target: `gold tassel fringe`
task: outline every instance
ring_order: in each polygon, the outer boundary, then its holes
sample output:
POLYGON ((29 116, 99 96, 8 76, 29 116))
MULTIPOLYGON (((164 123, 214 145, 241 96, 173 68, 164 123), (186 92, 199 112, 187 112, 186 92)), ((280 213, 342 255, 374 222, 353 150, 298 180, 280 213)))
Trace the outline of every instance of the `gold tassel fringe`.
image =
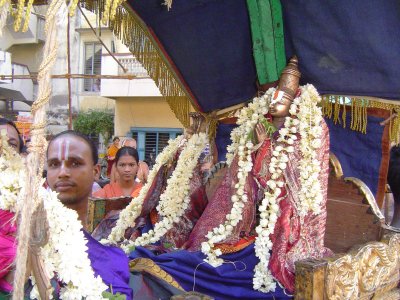
POLYGON ((126 4, 119 5, 112 13, 104 11, 111 5, 109 0, 94 1, 86 0, 80 4, 85 8, 97 14, 103 21, 109 17, 109 27, 120 40, 128 47, 131 52, 143 66, 159 88, 161 93, 165 98, 171 109, 179 121, 186 127, 190 127, 190 120, 189 113, 192 107, 196 109, 196 105, 191 105, 193 102, 191 97, 177 77, 151 35, 148 31, 146 26, 126 4))
POLYGON ((350 120, 350 129, 364 133, 367 133, 367 126, 368 108, 374 108, 383 109, 389 111, 391 115, 396 114, 393 118, 390 119, 389 130, 389 138, 392 143, 398 145, 400 144, 400 105, 395 103, 391 103, 379 101, 372 98, 352 97, 333 95, 324 95, 322 98, 322 111, 324 116, 333 120, 334 124, 341 123, 345 129, 346 127, 346 119, 347 107, 350 107, 350 111, 351 115, 350 120))

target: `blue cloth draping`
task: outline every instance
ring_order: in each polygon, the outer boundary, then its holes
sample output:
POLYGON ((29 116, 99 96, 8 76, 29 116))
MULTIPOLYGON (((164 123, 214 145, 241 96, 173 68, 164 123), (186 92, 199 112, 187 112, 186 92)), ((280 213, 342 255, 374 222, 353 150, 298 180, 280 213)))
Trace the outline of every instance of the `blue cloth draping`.
MULTIPOLYGON (((355 177, 361 179, 370 189, 375 196, 378 189, 378 182, 382 157, 382 138, 384 126, 379 125, 383 118, 368 116, 367 134, 345 128, 340 124, 335 124, 331 119, 325 119, 330 131, 330 149, 337 157, 341 164, 344 175, 344 177, 355 177)), ((348 128, 350 121, 350 117, 348 114, 346 123, 348 128)))
POLYGON ((100 276, 105 284, 112 288, 113 293, 125 294, 127 300, 132 299, 132 290, 129 285, 130 276, 129 263, 128 257, 125 254, 120 248, 103 245, 93 238, 88 232, 83 231, 86 239, 87 239, 88 255, 95 274, 100 276))
POLYGON ((216 136, 215 141, 218 153, 218 161, 225 161, 226 159, 227 150, 227 146, 231 144, 230 135, 231 131, 238 125, 232 124, 218 124, 216 136))
POLYGON ((161 5, 162 1, 156 0, 133 0, 128 2, 147 25, 155 34, 172 60, 193 93, 203 111, 208 111, 219 108, 223 108, 249 100, 255 95, 257 75, 253 58, 250 26, 246 0, 204 0, 198 1, 174 0, 172 9, 168 12, 166 7, 161 5))
MULTIPOLYGON (((283 21, 287 59, 294 54, 298 56, 302 75, 302 83, 313 83, 322 94, 330 93, 346 95, 362 95, 396 99, 400 99, 400 38, 400 6, 398 0, 361 0, 353 1, 343 0, 333 1, 309 0, 305 1, 282 0, 283 21)), ((169 12, 160 0, 128 0, 129 4, 138 14, 158 39, 194 95, 202 110, 206 112, 240 103, 253 98, 256 92, 256 70, 253 57, 251 33, 246 0, 204 0, 198 1, 174 0, 172 8, 169 12)))
POLYGON ((321 94, 332 93, 342 95, 364 95, 395 99, 400 99, 400 83, 398 79, 400 75, 400 51, 400 39, 396 38, 400 35, 400 6, 398 0, 387 0, 349 1, 345 0, 331 1, 310 0, 304 1, 282 0, 284 18, 285 38, 287 58, 294 54, 299 56, 300 70, 302 74, 302 83, 313 83, 321 94))
POLYGON ((200 252, 189 252, 184 250, 156 255, 151 251, 142 247, 137 247, 130 255, 131 259, 142 257, 151 259, 159 266, 173 277, 185 290, 189 291, 194 290, 218 299, 290 299, 279 286, 274 293, 262 293, 254 290, 252 284, 252 279, 254 275, 254 266, 259 262, 254 253, 254 245, 251 245, 236 253, 223 255, 222 258, 226 261, 232 263, 224 263, 221 267, 215 268, 204 262, 204 254, 200 252))

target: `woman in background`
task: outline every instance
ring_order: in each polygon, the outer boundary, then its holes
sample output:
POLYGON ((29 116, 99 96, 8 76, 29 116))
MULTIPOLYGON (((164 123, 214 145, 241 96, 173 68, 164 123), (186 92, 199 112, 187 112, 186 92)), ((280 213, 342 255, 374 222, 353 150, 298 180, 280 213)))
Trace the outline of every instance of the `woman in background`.
MULTIPOLYGON (((92 197, 100 198, 137 197, 143 185, 138 181, 136 179, 139 161, 136 149, 129 147, 123 147, 118 150, 115 158, 116 172, 118 174, 118 178, 116 182, 112 182, 108 184, 102 189, 94 193, 92 197)), ((92 235, 95 239, 100 240, 108 237, 112 229, 115 225, 119 217, 120 210, 111 210, 93 231, 92 235)))
POLYGON ((139 165, 138 153, 135 148, 125 146, 119 149, 116 154, 115 158, 116 172, 118 174, 118 178, 116 182, 111 182, 102 189, 94 193, 93 196, 97 198, 104 198, 127 197, 137 197, 143 185, 135 179, 138 171, 139 165))

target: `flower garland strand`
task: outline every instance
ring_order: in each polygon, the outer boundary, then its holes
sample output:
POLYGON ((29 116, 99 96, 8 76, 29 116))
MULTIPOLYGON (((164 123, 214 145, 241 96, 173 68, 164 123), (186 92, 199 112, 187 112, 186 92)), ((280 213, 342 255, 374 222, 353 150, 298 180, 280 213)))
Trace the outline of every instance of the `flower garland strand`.
MULTIPOLYGON (((82 231, 83 227, 75 211, 67 208, 60 202, 55 192, 49 192, 44 188, 40 186, 39 193, 39 198, 42 199, 47 213, 48 228, 49 228, 47 244, 41 247, 40 254, 41 258, 45 264, 47 274, 56 274, 57 278, 66 285, 61 288, 60 298, 64 299, 103 299, 102 294, 107 288, 99 276, 95 277, 87 252, 86 241, 82 231)), ((8 143, 8 138, 5 131, 2 129, 0 143, 1 150, 0 163, 0 168, 2 175, 0 178, 0 208, 14 212, 18 211, 18 206, 22 203, 23 191, 26 180, 26 174, 24 160, 8 143)), ((38 299, 38 293, 37 288, 34 288, 31 295, 31 299, 38 299)))
POLYGON ((64 206, 57 197, 57 193, 48 191, 41 187, 39 195, 44 201, 44 206, 46 210, 49 230, 49 240, 47 244, 41 248, 41 256, 48 274, 56 274, 58 280, 66 284, 60 289, 60 299, 103 299, 102 294, 108 287, 103 282, 101 276, 95 276, 87 253, 88 249, 87 245, 87 241, 84 236, 81 223, 78 219, 78 215, 75 211, 64 206))
POLYGON ((127 228, 135 226, 135 220, 139 215, 141 211, 144 199, 146 196, 160 168, 165 164, 171 159, 172 159, 178 150, 179 146, 183 143, 184 136, 180 136, 173 140, 169 140, 168 144, 158 156, 157 155, 156 161, 153 167, 149 173, 147 182, 142 188, 138 196, 139 197, 134 198, 126 208, 120 212, 120 216, 115 227, 112 230, 110 234, 107 239, 100 242, 107 243, 116 244, 123 239, 123 243, 128 243, 128 241, 124 240, 124 235, 127 228))
POLYGON ((1 151, 0 160, 0 170, 1 174, 0 179, 0 209, 13 212, 17 212, 21 201, 20 196, 26 181, 26 173, 24 169, 24 160, 8 143, 8 137, 5 129, 2 129, 0 135, 0 147, 1 151))
POLYGON ((238 173, 237 175, 238 181, 235 186, 235 193, 230 197, 233 204, 232 208, 225 221, 217 227, 213 228, 213 230, 208 232, 206 236, 208 240, 201 244, 201 250, 206 256, 205 261, 215 267, 220 266, 223 262, 222 258, 218 258, 222 253, 220 249, 214 249, 215 244, 225 240, 233 231, 242 218, 242 214, 243 208, 246 204, 248 197, 245 191, 245 186, 247 177, 253 166, 251 154, 254 146, 251 137, 253 131, 256 124, 260 122, 265 122, 265 115, 268 111, 268 101, 276 89, 269 89, 264 95, 258 98, 254 98, 250 104, 239 111, 237 123, 239 126, 232 131, 231 136, 232 144, 228 147, 227 162, 229 166, 236 154, 238 158, 238 173))
MULTIPOLYGON (((279 203, 282 198, 278 198, 285 181, 283 173, 287 166, 289 159, 288 154, 294 152, 293 142, 297 139, 296 132, 297 134, 296 124, 298 120, 286 117, 283 128, 279 129, 279 135, 277 142, 274 146, 272 153, 271 161, 269 165, 269 171, 271 175, 271 179, 267 181, 267 185, 264 191, 264 197, 258 209, 260 213, 260 222, 256 229, 257 236, 255 242, 255 255, 259 258, 259 262, 255 267, 255 274, 253 280, 253 285, 254 289, 264 292, 275 291, 276 283, 268 267, 269 266, 270 252, 273 245, 270 236, 274 231, 275 226, 279 213, 279 203)), ((297 109, 298 98, 295 98, 290 109, 293 116, 297 109)))
POLYGON ((198 160, 203 150, 208 142, 208 136, 204 133, 201 133, 195 134, 187 141, 187 144, 180 155, 175 169, 171 176, 167 181, 167 186, 163 194, 161 195, 157 210, 162 219, 154 225, 154 229, 137 238, 134 242, 130 241, 127 249, 131 248, 132 245, 141 246, 156 242, 172 228, 173 224, 178 222, 189 205, 190 201, 190 181, 194 169, 198 163, 198 160))
POLYGON ((309 84, 302 88, 302 99, 303 103, 299 106, 299 111, 297 115, 300 122, 299 125, 299 129, 301 137, 300 145, 300 149, 303 156, 304 157, 300 163, 300 176, 301 188, 300 192, 301 206, 297 208, 301 216, 306 216, 309 211, 312 211, 317 216, 321 211, 321 204, 323 201, 322 187, 318 178, 321 171, 321 163, 318 159, 317 155, 317 151, 321 146, 322 127, 320 125, 323 119, 322 114, 322 108, 316 105, 321 101, 321 98, 313 85, 309 84))
POLYGON ((302 158, 299 165, 301 189, 299 195, 299 203, 295 203, 296 208, 302 222, 305 216, 310 212, 316 214, 320 213, 321 207, 321 203, 323 198, 320 183, 318 179, 321 169, 321 162, 317 160, 317 151, 321 145, 321 139, 322 129, 320 125, 322 118, 322 111, 316 104, 321 100, 315 88, 311 85, 307 85, 301 88, 301 97, 294 99, 289 111, 292 117, 288 116, 285 120, 284 127, 279 130, 279 136, 276 144, 272 152, 271 162, 269 166, 269 170, 271 177, 264 192, 264 198, 259 208, 260 216, 260 223, 256 229, 257 235, 255 243, 255 255, 259 258, 260 262, 255 266, 255 274, 253 280, 253 288, 265 292, 275 291, 276 283, 268 267, 269 266, 270 252, 273 246, 270 236, 274 231, 275 225, 278 218, 281 189, 284 185, 285 180, 283 174, 289 160, 289 153, 295 152, 293 145, 299 133, 301 139, 299 144, 302 158))

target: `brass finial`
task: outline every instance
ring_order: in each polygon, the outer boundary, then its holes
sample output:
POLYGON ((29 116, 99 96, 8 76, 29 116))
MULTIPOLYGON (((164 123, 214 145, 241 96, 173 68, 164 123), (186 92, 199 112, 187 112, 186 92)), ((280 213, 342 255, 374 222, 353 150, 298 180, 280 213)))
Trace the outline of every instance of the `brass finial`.
POLYGON ((298 61, 297 56, 293 56, 290 60, 288 64, 284 69, 281 74, 281 75, 278 86, 278 90, 283 92, 283 98, 284 98, 290 101, 293 101, 299 86, 299 82, 301 75, 300 71, 298 69, 298 61))

